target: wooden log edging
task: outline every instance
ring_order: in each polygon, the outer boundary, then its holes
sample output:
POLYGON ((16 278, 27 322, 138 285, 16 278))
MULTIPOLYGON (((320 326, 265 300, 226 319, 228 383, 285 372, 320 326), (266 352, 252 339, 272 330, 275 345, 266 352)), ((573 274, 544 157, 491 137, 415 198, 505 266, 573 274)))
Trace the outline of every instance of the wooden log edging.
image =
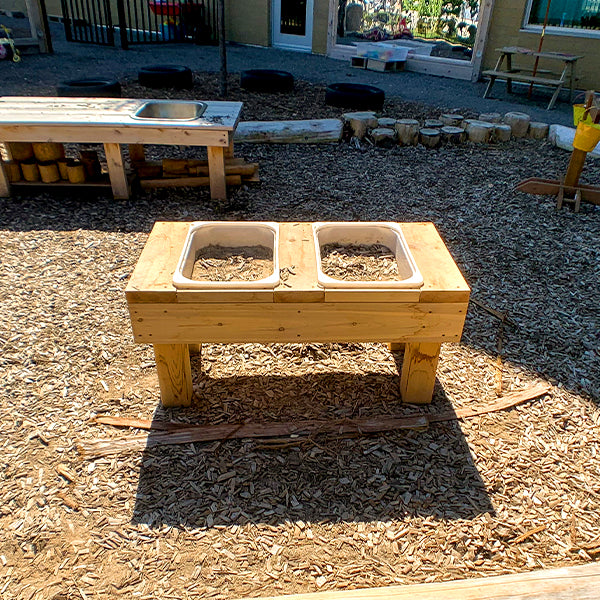
POLYGON ((310 120, 270 121, 251 121, 239 123, 234 135, 234 142, 293 143, 313 143, 338 142, 342 139, 343 125, 341 119, 314 119, 310 120))

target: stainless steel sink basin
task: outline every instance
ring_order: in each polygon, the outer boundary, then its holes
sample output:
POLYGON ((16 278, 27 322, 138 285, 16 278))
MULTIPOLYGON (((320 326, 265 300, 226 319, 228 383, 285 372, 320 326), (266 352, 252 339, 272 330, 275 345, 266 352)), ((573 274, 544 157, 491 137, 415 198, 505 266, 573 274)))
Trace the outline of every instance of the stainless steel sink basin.
POLYGON ((201 117, 207 107, 206 103, 193 101, 181 101, 157 100, 144 103, 132 116, 138 119, 173 120, 193 120, 201 117))

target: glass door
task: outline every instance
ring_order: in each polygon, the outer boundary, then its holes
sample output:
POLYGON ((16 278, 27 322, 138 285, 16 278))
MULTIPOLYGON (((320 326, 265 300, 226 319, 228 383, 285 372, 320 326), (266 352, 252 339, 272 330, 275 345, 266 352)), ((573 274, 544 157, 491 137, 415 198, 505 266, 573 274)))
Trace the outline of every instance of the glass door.
POLYGON ((273 46, 295 50, 307 51, 310 52, 312 48, 313 5, 313 0, 273 0, 273 46))

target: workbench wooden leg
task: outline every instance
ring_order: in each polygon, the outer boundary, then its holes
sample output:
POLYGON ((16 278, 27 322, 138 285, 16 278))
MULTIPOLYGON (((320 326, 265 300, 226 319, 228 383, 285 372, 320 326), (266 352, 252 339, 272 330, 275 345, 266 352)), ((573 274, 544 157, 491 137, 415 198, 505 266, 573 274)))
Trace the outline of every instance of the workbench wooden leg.
POLYGON ((120 144, 114 143, 104 143, 104 147, 107 161, 108 171, 113 193, 115 199, 129 199, 129 191, 120 144))
POLYGON ((388 344, 388 349, 392 352, 400 352, 404 350, 405 349, 405 345, 404 343, 390 342, 388 344))
POLYGON ((190 355, 200 355, 201 353, 201 344, 189 344, 188 346, 190 355))
POLYGON ((232 136, 228 147, 224 149, 224 154, 225 158, 234 158, 234 147, 233 136, 232 136))
POLYGON ((192 382, 189 349, 188 344, 153 344, 162 402, 164 407, 190 406, 192 397, 192 382))
POLYGON ((141 163, 145 162, 145 152, 143 144, 129 144, 128 149, 131 163, 133 164, 137 163, 141 163))
POLYGON ((557 87, 551 99, 547 108, 547 110, 551 110, 553 108, 556 101, 563 86, 562 82, 557 87))
POLYGON ((432 399, 441 344, 435 343, 406 343, 401 374, 400 389, 402 400, 407 403, 423 404, 430 403, 432 399))
POLYGON ((219 146, 208 146, 208 161, 211 198, 214 200, 225 200, 227 196, 226 191, 225 163, 224 160, 224 148, 219 146))
POLYGON ((0 197, 10 197, 10 187, 9 182, 3 167, 3 162, 0 158, 0 197))
POLYGON ((492 89, 496 79, 496 77, 492 76, 491 75, 488 84, 484 93, 483 98, 487 98, 491 92, 492 89))

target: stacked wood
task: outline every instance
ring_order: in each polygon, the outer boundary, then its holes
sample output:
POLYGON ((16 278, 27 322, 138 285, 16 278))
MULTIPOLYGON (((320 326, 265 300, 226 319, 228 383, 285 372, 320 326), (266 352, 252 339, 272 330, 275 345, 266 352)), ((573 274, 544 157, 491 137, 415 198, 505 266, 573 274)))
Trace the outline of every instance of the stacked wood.
POLYGON ((482 121, 474 120, 467 125, 466 131, 469 141, 476 143, 489 143, 494 129, 494 124, 482 121))
POLYGON ((491 112, 489 113, 483 113, 479 115, 479 120, 482 121, 492 123, 498 123, 500 122, 502 117, 500 113, 495 112, 491 112))
POLYGON ((342 115, 344 126, 348 129, 352 136, 362 140, 366 135, 368 130, 378 127, 378 120, 374 112, 366 111, 359 112, 354 112, 346 113, 342 115))
POLYGON ((440 142, 441 137, 441 133, 440 129, 430 128, 422 128, 419 132, 419 139, 420 143, 426 147, 430 148, 434 148, 438 146, 440 142))
POLYGON ((499 124, 494 124, 493 137, 496 141, 503 142, 510 141, 512 133, 512 129, 511 129, 510 125, 498 123, 499 124))
POLYGON ((544 139, 548 136, 549 126, 547 123, 539 122, 532 122, 529 124, 528 137, 535 139, 544 139))
MULTIPOLYGON (((140 181, 141 188, 191 187, 206 186, 210 185, 208 161, 199 159, 163 159, 163 161, 148 161, 134 166, 140 181)), ((225 163, 226 185, 239 185, 258 181, 258 163, 248 163, 242 158, 226 158, 225 163)))
POLYGON ((456 127, 461 126, 464 117, 461 115, 449 113, 445 113, 440 116, 440 121, 446 126, 451 126, 456 127))
POLYGON ((518 138, 525 137, 528 133, 530 121, 530 117, 528 114, 520 112, 510 112, 505 114, 503 121, 511 127, 513 137, 518 138))
POLYGON ((392 147, 395 143, 395 133, 394 129, 382 127, 378 127, 371 131, 371 137, 375 145, 379 146, 388 147, 392 147))
POLYGON ((398 142, 401 145, 416 145, 419 138, 419 130, 420 126, 418 121, 413 119, 398 119, 395 126, 398 142))
POLYGON ((343 124, 339 119, 314 119, 310 120, 282 121, 265 121, 241 122, 236 129, 234 136, 234 142, 296 143, 338 142, 342 138, 343 124))
POLYGON ((3 162, 3 168, 7 179, 9 183, 17 182, 21 180, 21 170, 18 162, 13 160, 3 162))
POLYGON ((445 126, 441 128, 442 140, 447 143, 458 144, 463 142, 465 138, 465 130, 460 127, 450 126, 445 126))

